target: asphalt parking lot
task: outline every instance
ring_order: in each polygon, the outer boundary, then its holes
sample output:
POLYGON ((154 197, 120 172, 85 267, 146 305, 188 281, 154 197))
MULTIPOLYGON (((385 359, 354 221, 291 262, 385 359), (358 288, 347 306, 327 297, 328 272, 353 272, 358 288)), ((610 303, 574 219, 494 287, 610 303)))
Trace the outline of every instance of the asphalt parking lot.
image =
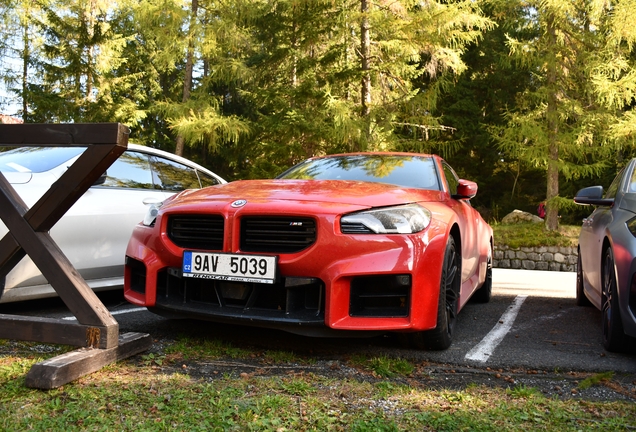
MULTIPOLYGON (((162 339, 171 339, 181 336, 211 338, 221 338, 234 345, 254 347, 258 349, 289 349, 300 352, 347 355, 359 352, 396 353, 419 362, 424 361, 470 367, 513 368, 518 367, 547 370, 610 371, 625 373, 636 373, 636 353, 611 353, 604 350, 601 338, 601 314, 594 307, 580 307, 575 304, 575 273, 500 269, 493 269, 493 299, 487 304, 468 303, 459 315, 453 345, 446 351, 422 351, 404 348, 393 335, 370 338, 336 339, 320 339, 296 335, 274 330, 216 324, 186 320, 169 320, 127 303, 119 292, 99 295, 120 324, 120 332, 147 332, 160 344, 162 339)), ((59 318, 74 319, 62 303, 57 299, 0 305, 0 312, 59 318)))

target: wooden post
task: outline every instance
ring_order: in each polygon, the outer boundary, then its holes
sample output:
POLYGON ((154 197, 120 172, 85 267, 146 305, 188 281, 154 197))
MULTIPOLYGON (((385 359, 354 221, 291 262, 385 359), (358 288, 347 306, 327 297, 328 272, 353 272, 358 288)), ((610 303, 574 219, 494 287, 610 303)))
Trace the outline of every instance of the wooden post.
POLYGON ((5 338, 63 344, 106 350, 104 354, 83 350, 81 355, 65 356, 77 360, 77 367, 73 370, 73 362, 56 362, 49 360, 46 368, 37 367, 37 378, 27 380, 27 385, 39 388, 50 388, 64 384, 64 377, 69 377, 67 382, 117 359, 124 355, 133 355, 148 348, 151 343, 149 335, 131 334, 120 337, 118 323, 75 269, 48 233, 55 224, 127 148, 129 129, 121 124, 110 123, 106 124, 22 124, 0 125, 0 146, 49 146, 86 147, 85 151, 32 207, 28 208, 0 171, 0 218, 10 231, 0 241, 0 277, 5 277, 26 254, 30 257, 77 319, 79 323, 70 323, 59 320, 0 314, 0 337, 5 338), (64 368, 65 373, 59 374, 54 365, 64 368), (87 356, 92 359, 86 367, 87 356), (131 345, 122 347, 122 343, 131 345))

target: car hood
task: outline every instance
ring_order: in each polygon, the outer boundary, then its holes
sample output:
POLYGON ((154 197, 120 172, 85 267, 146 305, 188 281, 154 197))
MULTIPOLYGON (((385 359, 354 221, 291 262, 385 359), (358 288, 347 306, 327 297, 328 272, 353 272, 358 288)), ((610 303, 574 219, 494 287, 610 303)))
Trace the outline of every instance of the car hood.
POLYGON ((194 204, 199 205, 214 202, 222 202, 228 205, 237 200, 244 200, 251 203, 297 202, 335 204, 365 208, 396 205, 415 202, 439 202, 442 198, 442 192, 436 191, 404 188, 404 187, 379 183, 332 180, 245 180, 210 187, 199 190, 190 190, 182 192, 168 205, 183 204, 194 204))
POLYGON ((2 173, 10 184, 25 184, 29 182, 32 178, 32 173, 28 172, 2 172, 2 173))

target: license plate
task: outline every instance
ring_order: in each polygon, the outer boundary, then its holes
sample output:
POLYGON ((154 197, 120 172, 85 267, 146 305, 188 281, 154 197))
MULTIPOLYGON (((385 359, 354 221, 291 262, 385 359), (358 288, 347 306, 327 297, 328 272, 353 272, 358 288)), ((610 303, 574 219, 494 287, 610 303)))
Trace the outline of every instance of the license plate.
POLYGON ((219 253, 211 253, 188 251, 184 251, 182 271, 184 277, 246 282, 251 282, 273 284, 276 278, 277 260, 276 256, 219 253))

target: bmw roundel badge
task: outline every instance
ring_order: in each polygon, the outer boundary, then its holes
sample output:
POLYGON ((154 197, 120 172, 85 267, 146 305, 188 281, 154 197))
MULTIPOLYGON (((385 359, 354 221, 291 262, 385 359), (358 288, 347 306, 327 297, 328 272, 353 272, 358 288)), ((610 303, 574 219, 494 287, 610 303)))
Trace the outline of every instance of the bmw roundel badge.
POLYGON ((235 201, 231 203, 231 207, 236 208, 242 207, 246 205, 247 201, 248 200, 240 199, 239 200, 235 200, 235 201))

